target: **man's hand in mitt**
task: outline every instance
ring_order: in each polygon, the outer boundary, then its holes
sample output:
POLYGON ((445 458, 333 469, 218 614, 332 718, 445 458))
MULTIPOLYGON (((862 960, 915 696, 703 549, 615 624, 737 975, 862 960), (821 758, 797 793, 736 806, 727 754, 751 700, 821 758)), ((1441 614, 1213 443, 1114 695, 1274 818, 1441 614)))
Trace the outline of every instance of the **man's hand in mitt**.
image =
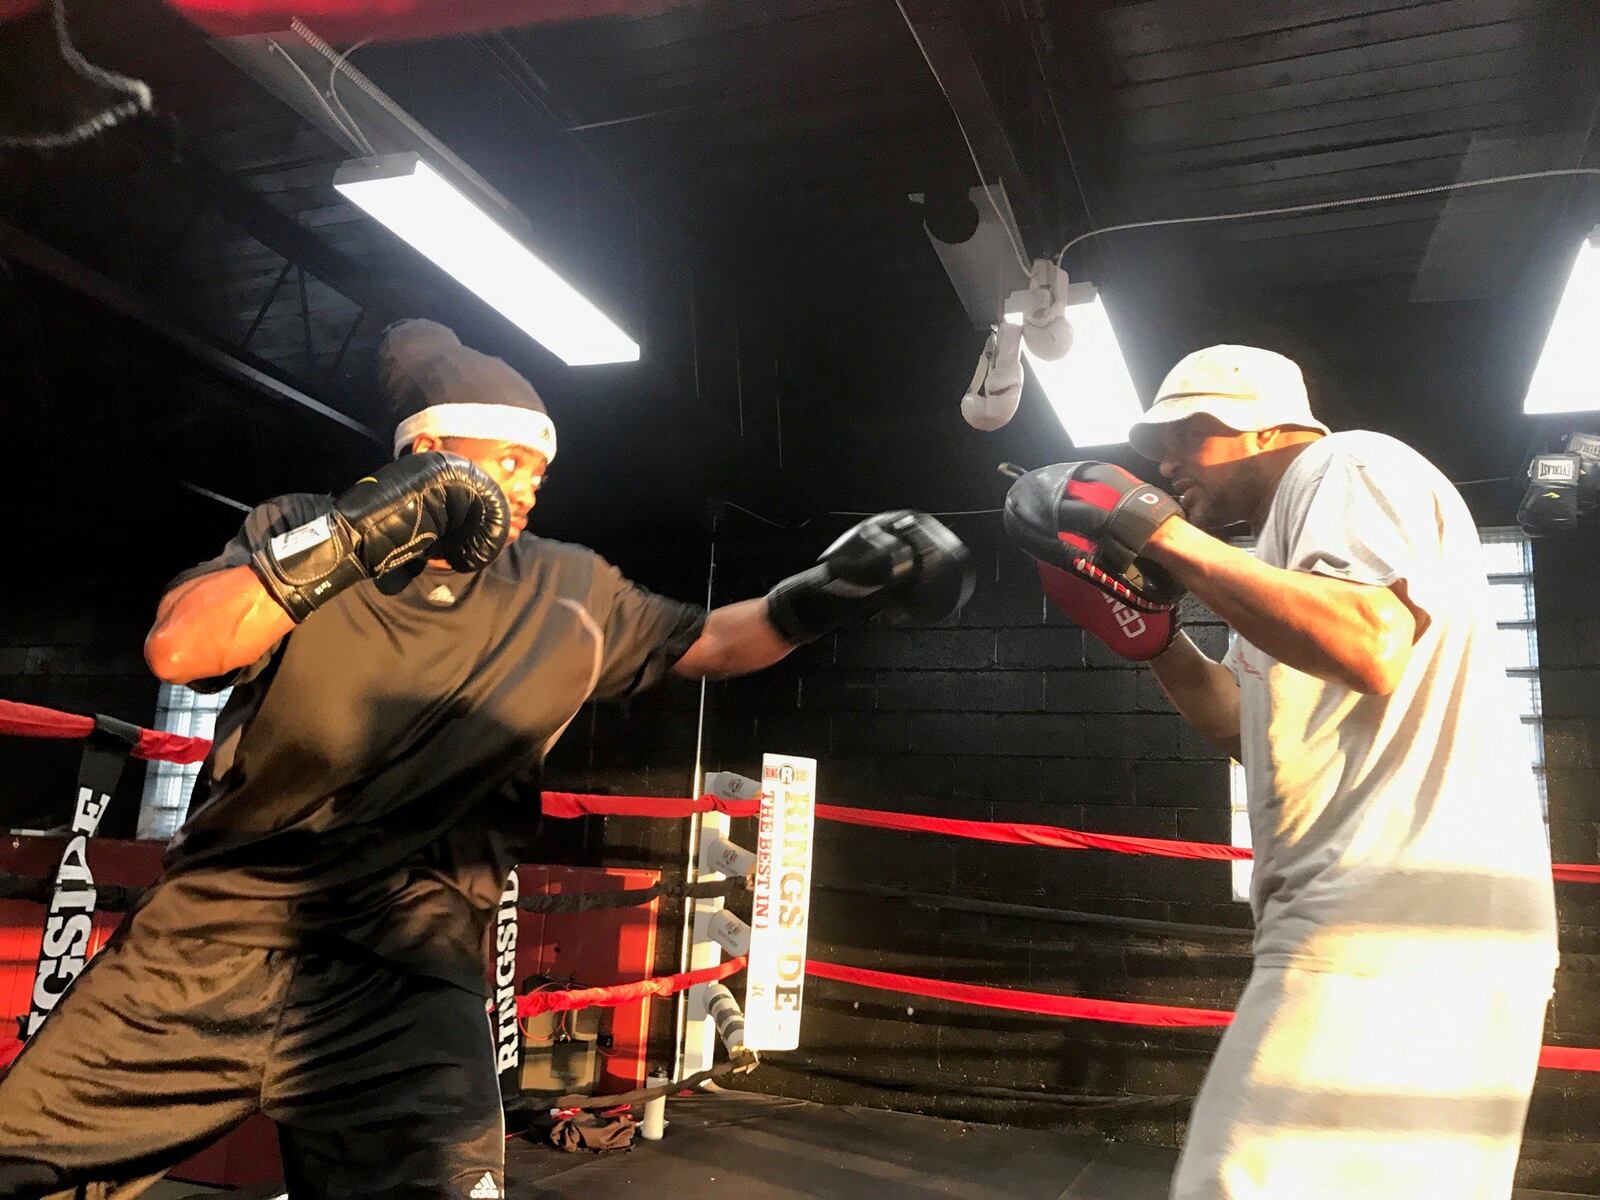
POLYGON ((1007 534, 1036 560, 1046 595, 1062 613, 1097 637, 1118 655, 1137 662, 1155 657, 1169 646, 1179 626, 1177 606, 1184 590, 1162 569, 1140 555, 1148 540, 1165 520, 1183 513, 1172 497, 1113 465, 1090 461, 1054 465, 1024 474, 1010 488, 1003 512, 1007 534))

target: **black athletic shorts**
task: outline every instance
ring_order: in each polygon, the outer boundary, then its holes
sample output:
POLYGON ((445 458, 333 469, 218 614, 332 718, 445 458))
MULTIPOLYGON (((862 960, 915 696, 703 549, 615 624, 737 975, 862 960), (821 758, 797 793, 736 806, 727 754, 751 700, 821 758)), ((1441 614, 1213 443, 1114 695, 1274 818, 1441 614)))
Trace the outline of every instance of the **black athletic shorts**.
POLYGON ((0 1082, 0 1198, 38 1197, 82 1183, 131 1181, 172 1166, 259 1110, 277 1124, 290 1197, 296 1200, 502 1200, 505 1131, 484 997, 334 946, 326 953, 276 951, 142 931, 136 917, 93 959, 0 1082))

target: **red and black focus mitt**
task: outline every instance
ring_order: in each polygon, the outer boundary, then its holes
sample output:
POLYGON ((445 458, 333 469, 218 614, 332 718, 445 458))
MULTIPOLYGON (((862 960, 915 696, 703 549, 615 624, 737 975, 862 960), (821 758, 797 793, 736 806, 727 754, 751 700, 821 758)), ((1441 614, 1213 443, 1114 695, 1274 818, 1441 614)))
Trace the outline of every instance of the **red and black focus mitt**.
POLYGON ((1114 465, 1090 461, 1052 465, 1023 475, 1010 487, 1002 516, 1008 535, 1035 559, 1047 597, 1063 613, 1124 658, 1141 662, 1164 652, 1179 627, 1178 604, 1184 591, 1167 572, 1140 554, 1151 535, 1168 518, 1182 515, 1182 509, 1170 496, 1114 465))

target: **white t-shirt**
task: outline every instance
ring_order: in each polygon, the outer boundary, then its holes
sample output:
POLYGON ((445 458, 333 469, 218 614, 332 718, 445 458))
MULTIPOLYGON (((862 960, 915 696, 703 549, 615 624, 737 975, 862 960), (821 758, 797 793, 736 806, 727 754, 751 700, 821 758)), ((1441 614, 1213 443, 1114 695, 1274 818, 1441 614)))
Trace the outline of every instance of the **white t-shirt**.
POLYGON ((1462 499, 1442 474, 1416 452, 1386 435, 1353 430, 1324 437, 1302 451, 1281 479, 1258 538, 1257 556, 1269 565, 1377 586, 1397 586, 1426 620, 1398 686, 1389 696, 1366 695, 1283 665, 1237 635, 1224 660, 1240 683, 1242 752, 1255 861, 1252 889, 1257 963, 1365 974, 1403 967, 1491 970, 1547 983, 1556 959, 1554 899, 1547 841, 1528 754, 1500 653, 1476 528, 1462 499))

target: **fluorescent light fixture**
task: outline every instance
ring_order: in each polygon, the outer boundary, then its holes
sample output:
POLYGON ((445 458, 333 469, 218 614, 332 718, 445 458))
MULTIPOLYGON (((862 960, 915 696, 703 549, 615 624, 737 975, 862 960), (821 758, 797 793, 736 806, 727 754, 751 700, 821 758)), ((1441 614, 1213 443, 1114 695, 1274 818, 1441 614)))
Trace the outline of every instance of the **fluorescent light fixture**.
MULTIPOLYGON (((1066 317, 1073 330, 1072 347, 1063 358, 1053 361, 1038 359, 1024 346, 1024 359, 1075 447, 1111 445, 1126 442, 1130 428, 1143 412, 1104 304, 1092 285, 1080 284, 1069 287, 1066 317)), ((1006 313, 1007 322, 1020 323, 1021 314, 1006 313)))
POLYGON ((335 175, 335 188, 567 363, 572 366, 638 361, 641 348, 591 302, 540 259, 508 228, 413 152, 346 163, 335 175))
POLYGON ((1544 414, 1600 410, 1600 227, 1582 241, 1522 407, 1525 414, 1544 414))

